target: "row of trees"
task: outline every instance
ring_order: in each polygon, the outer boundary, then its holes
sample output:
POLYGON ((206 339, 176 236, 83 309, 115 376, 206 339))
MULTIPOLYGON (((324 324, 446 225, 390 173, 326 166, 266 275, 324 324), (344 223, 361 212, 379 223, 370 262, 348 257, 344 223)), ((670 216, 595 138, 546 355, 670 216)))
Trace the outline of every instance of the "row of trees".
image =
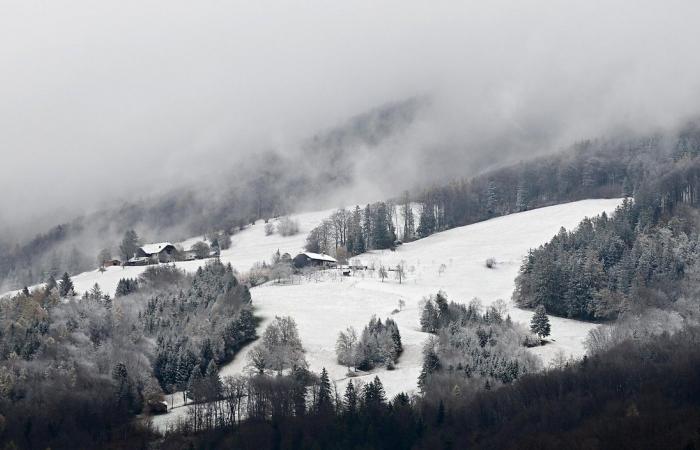
POLYGON ((397 213, 395 204, 389 202, 380 202, 373 204, 367 204, 363 210, 357 205, 354 210, 339 209, 309 233, 305 247, 307 251, 333 255, 341 259, 360 254, 373 249, 384 249, 393 248, 397 239, 395 222, 397 213))

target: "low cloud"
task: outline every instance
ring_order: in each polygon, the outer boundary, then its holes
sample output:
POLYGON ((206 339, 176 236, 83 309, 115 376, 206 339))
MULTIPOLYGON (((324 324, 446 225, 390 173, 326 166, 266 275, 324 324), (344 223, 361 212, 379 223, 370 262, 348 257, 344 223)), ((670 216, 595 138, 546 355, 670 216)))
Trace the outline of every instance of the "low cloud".
POLYGON ((143 2, 24 2, 2 6, 0 13, 0 148, 3 168, 0 180, 0 226, 50 223, 118 201, 151 195, 220 175, 260 151, 274 150, 285 156, 300 151, 305 140, 376 106, 417 96, 430 98, 430 104, 404 130, 381 143, 381 148, 357 149, 358 197, 474 172, 508 158, 521 158, 556 149, 581 139, 617 132, 642 132, 674 126, 697 113, 700 94, 700 60, 696 56, 700 5, 692 1, 640 2, 378 2, 192 2, 159 0, 143 2))

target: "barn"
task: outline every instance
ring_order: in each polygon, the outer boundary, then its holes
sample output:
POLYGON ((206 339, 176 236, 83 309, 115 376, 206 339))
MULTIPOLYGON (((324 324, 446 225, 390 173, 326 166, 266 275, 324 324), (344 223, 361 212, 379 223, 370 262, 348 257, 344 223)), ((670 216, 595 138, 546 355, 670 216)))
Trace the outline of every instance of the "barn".
POLYGON ((138 248, 134 257, 141 258, 148 258, 153 263, 158 263, 173 262, 176 258, 176 253, 177 251, 174 245, 168 242, 158 243, 148 244, 138 248))
POLYGON ((329 255, 309 252, 304 252, 299 254, 293 259, 293 263, 296 268, 301 268, 309 266, 316 267, 335 267, 337 264, 337 260, 329 255))

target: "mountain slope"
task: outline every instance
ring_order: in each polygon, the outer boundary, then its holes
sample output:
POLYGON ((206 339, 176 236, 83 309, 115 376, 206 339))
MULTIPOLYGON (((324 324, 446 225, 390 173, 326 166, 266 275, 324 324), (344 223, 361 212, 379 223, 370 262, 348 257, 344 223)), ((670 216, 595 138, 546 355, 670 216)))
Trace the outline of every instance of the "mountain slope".
MULTIPOLYGON (((467 303, 476 296, 487 306, 499 298, 509 301, 521 260, 529 249, 547 241, 562 227, 573 228, 585 217, 612 211, 620 203, 619 199, 581 201, 514 214, 438 233, 424 239, 400 246, 395 252, 387 251, 373 252, 358 256, 364 264, 390 267, 404 261, 407 268, 406 278, 401 284, 392 277, 383 282, 377 278, 376 271, 359 271, 351 277, 343 277, 331 270, 319 281, 300 278, 290 285, 270 283, 254 288, 251 292, 256 313, 263 319, 258 328, 259 335, 275 316, 290 315, 296 320, 311 370, 319 372, 325 366, 341 393, 345 386, 347 368, 337 365, 334 348, 338 333, 351 325, 360 332, 374 314, 383 319, 390 316, 398 323, 404 348, 395 371, 377 370, 357 378, 368 381, 378 373, 389 397, 401 391, 415 391, 422 360, 421 348, 428 335, 420 331, 418 305, 425 296, 444 290, 451 300, 467 303), (498 262, 495 269, 485 268, 485 258, 494 257, 498 262), (392 316, 392 311, 397 308, 399 299, 407 301, 404 310, 392 316), (443 263, 447 267, 441 275, 439 269, 443 263)), ((595 324, 551 317, 553 344, 531 350, 548 362, 561 350, 567 355, 580 356, 584 354, 583 339, 595 324)), ((231 363, 221 368, 221 376, 232 375, 246 371, 248 346, 241 351, 231 363)), ((155 417, 155 424, 160 427, 171 425, 186 412, 186 408, 175 408, 170 414, 155 417)), ((529 323, 531 312, 511 307, 509 313, 515 322, 529 323)))

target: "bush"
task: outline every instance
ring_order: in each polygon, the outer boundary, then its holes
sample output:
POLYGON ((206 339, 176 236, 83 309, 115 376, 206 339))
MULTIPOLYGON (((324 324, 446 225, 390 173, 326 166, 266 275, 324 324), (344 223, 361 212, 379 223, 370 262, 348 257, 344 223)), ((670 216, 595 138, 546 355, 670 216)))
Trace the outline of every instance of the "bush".
POLYGON ((139 282, 154 288, 158 289, 175 285, 185 277, 185 272, 170 264, 161 264, 147 267, 145 271, 139 276, 139 282))
POLYGON ((529 348, 541 346, 542 344, 541 339, 535 335, 533 334, 527 334, 523 337, 522 341, 522 345, 529 348))
POLYGON ((486 259, 485 264, 487 268, 491 269, 495 267, 496 266, 496 262, 495 258, 491 257, 491 258, 486 259))
POLYGON ((295 235, 299 233, 300 227, 298 221, 294 220, 287 216, 285 216, 279 220, 279 222, 277 226, 277 230, 280 235, 285 236, 291 236, 295 235))
POLYGON ((264 228, 266 237, 271 235, 274 234, 275 230, 275 227, 273 223, 269 222, 267 222, 264 228))

